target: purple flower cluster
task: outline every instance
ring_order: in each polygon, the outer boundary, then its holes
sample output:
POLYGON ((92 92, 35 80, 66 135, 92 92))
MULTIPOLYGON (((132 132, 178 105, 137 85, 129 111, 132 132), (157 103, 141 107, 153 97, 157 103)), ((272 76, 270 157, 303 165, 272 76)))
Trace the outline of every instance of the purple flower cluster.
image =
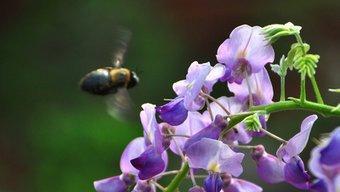
MULTIPOLYGON (((219 63, 212 66, 209 62, 201 64, 195 61, 190 66, 185 79, 174 83, 172 88, 177 96, 164 105, 158 106, 148 103, 143 105, 140 115, 144 136, 136 138, 129 143, 121 156, 120 167, 122 174, 94 182, 96 192, 123 192, 127 191, 146 192, 156 191, 157 181, 162 177, 176 171, 167 171, 168 157, 167 152, 171 152, 181 157, 182 161, 189 164, 190 172, 188 176, 194 182, 190 192, 261 192, 262 188, 251 182, 241 179, 243 168, 242 164, 245 154, 240 151, 242 144, 247 144, 251 142, 252 138, 266 135, 268 115, 258 113, 258 119, 262 128, 258 130, 252 130, 247 127, 246 123, 242 122, 229 128, 230 117, 237 114, 249 112, 250 107, 269 104, 273 102, 273 90, 270 78, 264 65, 274 61, 274 50, 263 34, 261 27, 255 26, 242 25, 233 30, 229 38, 222 43, 218 49, 216 57, 219 63), (234 96, 230 97, 222 96, 216 99, 210 96, 214 85, 219 82, 225 83, 234 96), (195 175, 203 170, 206 175, 202 184, 198 186, 195 180, 195 175)), ((258 174, 261 179, 272 184, 282 182, 286 182, 300 189, 309 189, 317 191, 339 191, 340 175, 340 157, 335 148, 340 146, 340 127, 335 131, 328 140, 324 141, 322 145, 314 149, 310 163, 311 172, 318 178, 314 183, 306 170, 303 162, 299 155, 306 146, 313 124, 317 119, 317 115, 311 115, 302 122, 300 132, 287 141, 283 142, 275 155, 267 153, 263 145, 253 146, 251 155, 255 162, 258 174)))

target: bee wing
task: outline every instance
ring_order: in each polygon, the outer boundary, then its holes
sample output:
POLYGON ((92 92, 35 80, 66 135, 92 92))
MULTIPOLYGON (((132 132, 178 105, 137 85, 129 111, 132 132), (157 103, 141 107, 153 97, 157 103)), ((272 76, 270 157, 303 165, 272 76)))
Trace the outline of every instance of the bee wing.
POLYGON ((109 97, 106 102, 107 104, 107 109, 109 114, 115 118, 119 120, 127 121, 125 120, 133 119, 132 116, 133 118, 132 108, 134 105, 127 90, 124 88, 120 88, 122 89, 118 89, 117 93, 114 94, 110 96, 109 97))
POLYGON ((123 28, 119 28, 116 32, 117 34, 117 38, 114 47, 114 49, 112 57, 112 63, 115 67, 119 67, 123 64, 124 56, 127 50, 128 44, 131 38, 132 33, 128 30, 123 28))

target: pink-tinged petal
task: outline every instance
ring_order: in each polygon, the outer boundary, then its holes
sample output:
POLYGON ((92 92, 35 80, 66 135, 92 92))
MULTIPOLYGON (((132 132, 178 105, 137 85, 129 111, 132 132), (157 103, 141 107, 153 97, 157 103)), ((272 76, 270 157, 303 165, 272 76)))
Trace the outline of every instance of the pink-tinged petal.
POLYGON ((120 161, 120 168, 123 173, 127 173, 131 174, 136 175, 138 174, 138 170, 134 168, 130 162, 132 159, 136 158, 142 154, 146 149, 145 141, 143 137, 140 137, 136 138, 129 143, 122 154, 120 161))
POLYGON ((284 145, 278 149, 277 154, 278 157, 286 162, 288 162, 292 157, 297 156, 302 152, 306 145, 308 141, 311 130, 314 123, 317 119, 317 115, 311 115, 304 119, 301 125, 301 129, 299 133, 298 133, 294 136, 284 145))
POLYGON ((233 177, 230 181, 229 185, 227 185, 223 186, 223 192, 262 192, 263 190, 262 188, 255 184, 245 180, 234 178, 233 177))
POLYGON ((121 180, 119 176, 116 176, 112 177, 100 180, 94 182, 94 187, 97 192, 126 192, 128 187, 127 186, 124 181, 121 180))
POLYGON ((243 171, 242 165, 241 164, 245 154, 235 152, 227 145, 220 141, 208 138, 204 138, 199 141, 191 145, 186 151, 186 153, 189 159, 189 163, 190 167, 195 168, 200 168, 211 171, 216 172, 225 173, 229 173, 235 176, 239 176, 243 171))
POLYGON ((275 55, 274 50, 270 43, 266 40, 264 35, 262 33, 262 28, 258 26, 256 26, 252 28, 252 36, 246 50, 246 57, 245 55, 246 60, 250 63, 252 70, 253 74, 258 72, 264 68, 265 64, 274 62, 275 55))
MULTIPOLYGON (((195 134, 207 126, 207 124, 206 123, 202 121, 202 116, 203 115, 198 112, 188 112, 188 116, 186 120, 183 123, 179 125, 174 127, 175 129, 175 135, 184 135, 191 136, 195 134)), ((179 155, 179 149, 183 150, 185 142, 189 139, 185 137, 173 137, 170 144, 170 148, 175 154, 179 155)))
POLYGON ((285 180, 284 177, 284 167, 285 163, 281 161, 276 157, 272 155, 267 153, 263 145, 259 145, 253 150, 251 155, 254 161, 256 162, 257 172, 260 178, 266 182, 272 184, 282 182, 285 180))
MULTIPOLYGON (((251 93, 253 96, 255 106, 256 105, 262 105, 272 103, 273 93, 273 89, 270 78, 266 69, 264 67, 264 69, 257 73, 253 74, 249 77, 249 85, 251 89, 251 93)), ((238 100, 243 102, 249 99, 249 93, 248 86, 246 81, 244 81, 240 84, 234 83, 228 83, 228 87, 230 91, 234 93, 235 96, 238 100)))

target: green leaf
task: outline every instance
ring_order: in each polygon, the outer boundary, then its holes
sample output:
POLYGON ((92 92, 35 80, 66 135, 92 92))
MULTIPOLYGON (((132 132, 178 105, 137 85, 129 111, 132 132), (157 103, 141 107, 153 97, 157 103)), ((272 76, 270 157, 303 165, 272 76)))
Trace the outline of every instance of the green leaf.
POLYGON ((294 63, 294 67, 301 73, 310 77, 311 77, 315 74, 315 70, 317 66, 317 64, 319 60, 320 56, 315 54, 305 54, 307 55, 298 58, 294 63))

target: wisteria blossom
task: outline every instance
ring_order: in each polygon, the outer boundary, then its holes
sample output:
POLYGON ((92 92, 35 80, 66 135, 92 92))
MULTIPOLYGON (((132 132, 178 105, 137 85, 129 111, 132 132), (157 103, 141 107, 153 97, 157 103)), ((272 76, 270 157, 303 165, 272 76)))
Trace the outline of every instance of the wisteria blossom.
POLYGON ((185 80, 181 80, 173 84, 173 89, 177 95, 177 97, 168 103, 164 105, 157 108, 157 112, 159 113, 161 119, 171 125, 178 125, 182 123, 187 117, 188 111, 196 111, 202 108, 205 102, 204 98, 199 94, 202 92, 208 94, 212 91, 213 86, 224 73, 225 69, 223 65, 217 64, 213 67, 208 63, 199 64, 199 63, 195 61, 190 66, 185 80))
POLYGON ((264 68, 265 64, 270 63, 274 61, 274 51, 272 46, 267 40, 262 32, 262 28, 258 26, 252 27, 248 25, 241 25, 233 30, 230 35, 228 39, 223 42, 218 49, 216 57, 218 61, 226 66, 227 72, 222 79, 231 83, 235 82, 239 84, 248 76, 252 74, 260 72, 264 68))
POLYGON ((288 23, 284 25, 279 24, 271 25, 265 27, 242 25, 234 29, 228 38, 219 46, 216 57, 219 63, 213 65, 209 62, 200 64, 196 61, 190 64, 185 79, 175 82, 172 87, 176 96, 163 105, 143 104, 140 118, 143 135, 132 140, 126 147, 121 155, 120 166, 121 172, 117 175, 93 182, 97 192, 154 192, 158 191, 173 192, 180 189, 181 182, 187 180, 192 183, 188 188, 188 192, 262 192, 263 188, 250 181, 244 180, 242 173, 247 170, 242 163, 247 154, 253 159, 257 174, 260 179, 269 184, 285 183, 301 190, 308 190, 314 192, 340 192, 340 156, 338 152, 340 145, 340 126, 336 129, 326 138, 322 139, 312 152, 308 168, 300 156, 309 141, 312 128, 319 116, 313 114, 306 117, 302 122, 300 128, 294 136, 287 140, 285 135, 281 136, 271 133, 273 129, 285 129, 285 124, 272 126, 268 123, 270 114, 290 110, 306 110, 326 116, 340 116, 340 108, 324 104, 314 79, 316 65, 320 56, 308 52, 310 47, 302 41, 300 34, 301 27, 288 23), (280 75, 281 85, 280 101, 274 101, 274 89, 265 64, 274 62, 274 51, 271 43, 276 42, 278 38, 293 35, 299 41, 292 45, 288 54, 281 59, 279 65, 273 65, 273 71, 280 75), (285 97, 285 80, 287 69, 292 69, 301 74, 300 98, 285 97), (277 143, 276 154, 272 154, 261 139, 254 141, 253 137, 269 137, 277 143), (306 78, 310 78, 317 102, 309 100, 306 94, 306 78), (172 165, 168 168, 168 155, 170 151, 180 158, 180 166, 172 165), (222 95, 215 97, 214 86, 219 83, 224 87, 222 95), (166 187, 163 183, 163 177, 171 177, 171 181, 166 187))
POLYGON ((323 189, 325 191, 332 191, 336 192, 340 190, 340 155, 339 151, 340 143, 340 126, 332 132, 330 136, 326 139, 318 146, 313 149, 311 156, 312 156, 310 160, 309 165, 311 171, 318 179, 312 187, 315 191, 322 191, 319 189, 323 189))

